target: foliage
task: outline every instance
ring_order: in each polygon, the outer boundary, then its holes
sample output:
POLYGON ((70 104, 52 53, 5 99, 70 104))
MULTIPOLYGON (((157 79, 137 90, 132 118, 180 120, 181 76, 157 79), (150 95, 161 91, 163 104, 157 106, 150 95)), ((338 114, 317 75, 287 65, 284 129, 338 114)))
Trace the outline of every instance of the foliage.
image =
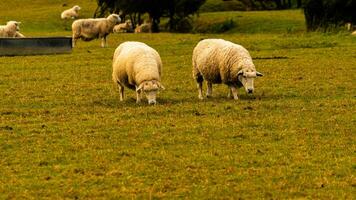
POLYGON ((341 26, 348 22, 356 23, 356 0, 305 0, 304 11, 306 21, 307 29, 310 31, 319 30, 326 31, 332 29, 336 27, 341 26))
POLYGON ((107 11, 119 13, 120 11, 124 16, 129 15, 134 24, 140 24, 140 14, 148 13, 152 23, 153 31, 155 32, 159 31, 158 29, 161 17, 165 16, 169 18, 169 30, 173 31, 177 31, 178 25, 183 20, 193 14, 196 13, 199 8, 206 0, 169 0, 171 1, 163 0, 97 0, 98 6, 96 11, 96 15, 103 15, 107 11))

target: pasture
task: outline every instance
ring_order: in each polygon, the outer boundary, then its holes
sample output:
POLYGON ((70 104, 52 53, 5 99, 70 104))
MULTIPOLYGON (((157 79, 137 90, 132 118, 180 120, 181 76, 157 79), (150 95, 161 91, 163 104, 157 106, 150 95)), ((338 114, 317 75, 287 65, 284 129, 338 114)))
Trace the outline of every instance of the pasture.
MULTIPOLYGON (((355 198, 355 119, 355 108, 356 38, 344 32, 330 34, 314 33, 305 33, 302 11, 204 13, 199 20, 210 20, 224 16, 236 19, 237 27, 226 34, 181 34, 169 33, 147 34, 113 34, 108 36, 108 48, 101 48, 99 39, 89 42, 79 41, 71 54, 39 56, 0 57, 0 199, 240 199, 351 199, 355 198), (255 79, 255 95, 249 96, 240 88, 238 102, 227 98, 227 86, 214 84, 212 99, 199 100, 195 82, 192 77, 191 57, 194 46, 203 38, 223 38, 245 46, 250 52, 258 71, 262 72, 264 77, 255 79), (140 104, 135 104, 135 92, 127 90, 125 102, 119 102, 118 90, 111 80, 113 51, 123 41, 142 41, 156 49, 160 53, 163 63, 162 83, 167 88, 158 95, 158 105, 150 106, 145 101, 140 104)), ((26 36, 70 36, 71 32, 65 30, 59 15, 63 9, 62 1, 26 0, 0 2, 1 25, 11 19, 22 21, 21 30, 26 36), (13 9, 6 9, 9 3, 15 5, 20 2, 26 4, 26 10, 18 6, 13 9)), ((67 5, 80 4, 83 16, 90 17, 95 9, 95 1, 68 1, 67 5)))

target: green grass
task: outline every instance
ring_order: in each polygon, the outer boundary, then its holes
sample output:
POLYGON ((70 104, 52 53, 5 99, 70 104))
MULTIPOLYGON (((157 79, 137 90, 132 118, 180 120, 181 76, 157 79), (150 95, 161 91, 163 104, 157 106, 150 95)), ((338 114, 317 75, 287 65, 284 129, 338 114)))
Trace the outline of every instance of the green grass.
MULTIPOLYGON (((274 26, 288 27, 291 23, 302 29, 303 25, 299 11, 275 11, 268 18, 258 13, 235 13, 243 20, 256 21, 255 26, 262 26, 259 22, 272 24, 270 30, 260 31, 251 23, 251 33, 245 27, 228 34, 117 34, 108 36, 109 48, 100 48, 100 41, 85 42, 79 41, 72 54, 40 56, 10 57, 0 57, 0 199, 182 199, 353 199, 355 190, 355 94, 356 38, 344 33, 334 34, 306 33, 299 31, 289 33, 274 26), (226 98, 227 92, 226 86, 218 85, 214 86, 213 98, 200 101, 191 73, 191 56, 193 48, 201 38, 224 38, 243 45, 250 51, 257 69, 265 75, 255 81, 255 95, 249 96, 239 89, 240 99, 235 101, 226 98), (119 95, 111 80, 111 65, 113 52, 119 43, 132 40, 141 41, 155 48, 161 55, 164 67, 162 81, 166 89, 158 95, 158 105, 136 104, 134 91, 128 91, 125 102, 119 102, 119 95)), ((46 18, 47 9, 35 6, 41 1, 29 1, 28 8, 21 15, 24 35, 48 36, 71 35, 56 25, 61 24, 56 12, 46 18), (49 21, 41 27, 37 26, 36 16, 39 21, 49 21), (39 13, 31 11, 35 8, 39 13)), ((95 1, 83 1, 75 3, 95 10, 95 1)), ((59 6, 50 4, 43 6, 60 11, 62 1, 57 1, 59 6)), ((0 14, 5 19, 16 17, 7 11, 0 14)), ((0 3, 1 10, 5 3, 0 3)))

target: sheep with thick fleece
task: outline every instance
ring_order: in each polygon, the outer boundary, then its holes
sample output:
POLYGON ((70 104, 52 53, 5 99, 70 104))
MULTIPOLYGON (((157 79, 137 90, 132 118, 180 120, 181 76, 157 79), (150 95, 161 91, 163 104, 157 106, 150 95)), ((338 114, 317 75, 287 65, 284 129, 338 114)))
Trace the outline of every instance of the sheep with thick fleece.
POLYGON ((132 25, 131 20, 128 20, 124 22, 114 26, 113 31, 114 33, 127 32, 132 32, 132 25))
POLYGON ((124 97, 124 85, 130 89, 136 90, 137 102, 138 104, 141 100, 143 92, 145 94, 149 104, 156 104, 156 95, 159 90, 164 88, 161 84, 161 78, 162 64, 161 59, 157 51, 145 44, 140 42, 125 42, 120 44, 115 51, 113 58, 113 71, 112 76, 114 83, 118 85, 119 90, 120 94, 120 101, 123 101, 124 97))
POLYGON ((12 21, 8 21, 6 25, 4 25, 0 26, 0 37, 11 38, 17 37, 16 36, 16 35, 20 29, 19 26, 21 23, 22 22, 12 21))
POLYGON ((256 70, 249 53, 243 46, 221 39, 206 39, 199 42, 194 49, 193 52, 192 62, 193 66, 193 78, 197 81, 199 96, 198 94, 199 99, 203 99, 202 90, 202 85, 204 78, 207 82, 207 92, 206 96, 209 97, 212 95, 212 84, 218 84, 223 83, 229 86, 229 97, 231 97, 231 93, 236 101, 238 99, 237 92, 237 87, 244 87, 247 93, 253 93, 254 89, 254 78, 263 75, 256 70))
POLYGON ((74 19, 79 17, 79 13, 77 12, 82 8, 77 5, 76 5, 71 8, 66 10, 61 13, 61 19, 74 19))
POLYGON ((74 47, 76 43, 76 41, 80 38, 85 41, 89 41, 97 38, 101 38, 102 40, 101 44, 102 48, 107 46, 106 38, 111 32, 112 34, 113 28, 114 26, 121 21, 120 16, 116 14, 112 14, 107 17, 108 18, 87 19, 83 19, 75 20, 72 25, 72 46, 74 47))

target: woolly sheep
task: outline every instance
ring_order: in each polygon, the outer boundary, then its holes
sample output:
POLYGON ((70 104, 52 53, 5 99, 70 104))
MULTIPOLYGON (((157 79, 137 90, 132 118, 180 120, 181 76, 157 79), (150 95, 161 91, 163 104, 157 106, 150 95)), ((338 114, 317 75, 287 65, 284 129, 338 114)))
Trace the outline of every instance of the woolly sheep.
POLYGON ((136 90, 137 101, 135 102, 139 103, 142 97, 142 93, 144 93, 147 99, 149 104, 156 104, 156 95, 159 89, 164 89, 161 83, 161 78, 162 64, 161 59, 157 51, 145 44, 140 42, 125 42, 120 44, 115 51, 113 58, 113 71, 112 76, 114 83, 118 85, 119 90, 120 94, 120 101, 123 101, 124 97, 124 86, 128 87, 129 89, 136 90))
POLYGON ((72 46, 74 47, 76 43, 76 41, 80 38, 85 41, 89 41, 94 39, 96 38, 100 38, 102 39, 101 46, 103 47, 107 46, 106 39, 107 35, 109 35, 112 31, 114 26, 121 21, 120 16, 116 14, 112 14, 107 17, 108 18, 87 19, 83 19, 75 20, 72 25, 73 38, 72 42, 72 46))
POLYGON ((355 31, 351 33, 353 34, 352 35, 356 36, 356 31, 355 31))
POLYGON ((202 85, 204 78, 207 82, 207 92, 206 96, 209 97, 212 95, 212 84, 218 84, 223 83, 229 86, 229 96, 230 98, 232 93, 234 99, 238 100, 237 91, 237 87, 244 87, 247 93, 253 93, 254 89, 253 83, 255 78, 262 75, 261 73, 257 72, 248 51, 240 45, 221 39, 206 39, 199 42, 194 49, 193 52, 192 62, 193 66, 193 78, 197 81, 199 96, 198 94, 199 99, 203 99, 202 92, 202 85))
POLYGON ((132 32, 132 25, 131 20, 129 20, 125 21, 125 22, 114 26, 113 31, 114 33, 127 32, 132 32))
POLYGON ((16 37, 17 32, 20 30, 19 26, 21 23, 22 22, 12 21, 8 21, 6 25, 4 25, 0 26, 0 37, 4 37, 6 38, 10 37, 11 38, 16 37))
POLYGON ((150 33, 151 31, 151 23, 146 23, 146 22, 140 25, 135 28, 135 33, 150 33))
POLYGON ((66 10, 61 13, 61 19, 74 19, 78 17, 79 16, 78 11, 82 8, 77 5, 76 5, 71 8, 66 10))

